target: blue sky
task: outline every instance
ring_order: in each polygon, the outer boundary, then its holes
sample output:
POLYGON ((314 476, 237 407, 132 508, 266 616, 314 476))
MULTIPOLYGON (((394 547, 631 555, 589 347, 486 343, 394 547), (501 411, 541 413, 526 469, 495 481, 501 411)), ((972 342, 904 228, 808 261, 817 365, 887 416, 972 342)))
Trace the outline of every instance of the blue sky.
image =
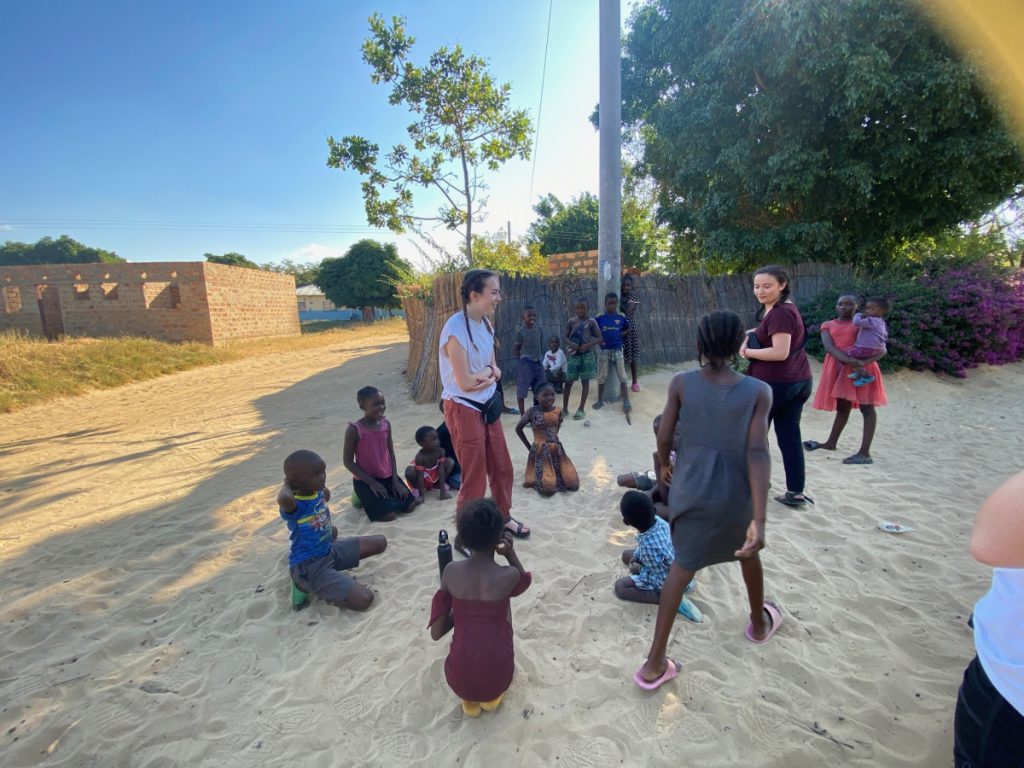
MULTIPOLYGON (((366 223, 358 174, 326 168, 328 135, 361 134, 385 147, 404 139, 410 114, 387 103, 387 87, 372 85, 360 52, 371 12, 408 17, 407 30, 418 39, 411 58, 422 62, 437 46, 456 43, 487 58, 497 80, 512 82, 512 102, 537 118, 549 0, 521 0, 515 3, 459 2, 147 2, 4 0, 0 12, 0 238, 27 241, 66 233, 90 245, 111 249, 132 261, 201 259, 204 252, 238 251, 257 261, 314 260, 341 253, 362 236, 395 241, 404 257, 419 259, 408 237, 372 230, 366 223)), ((548 191, 566 199, 585 190, 597 192, 597 135, 587 120, 598 98, 597 0, 554 0, 533 197, 529 195, 532 162, 514 161, 486 177, 491 188, 484 231, 503 230, 511 220, 513 235, 524 234, 533 218, 531 203, 548 191)))

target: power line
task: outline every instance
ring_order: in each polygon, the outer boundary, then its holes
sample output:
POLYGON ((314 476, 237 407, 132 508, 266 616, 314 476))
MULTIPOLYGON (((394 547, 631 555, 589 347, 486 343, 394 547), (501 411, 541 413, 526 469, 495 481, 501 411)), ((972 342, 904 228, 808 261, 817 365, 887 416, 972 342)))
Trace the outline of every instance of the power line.
POLYGON ((539 134, 543 101, 544 89, 546 78, 546 67, 548 55, 553 4, 553 0, 549 0, 549 11, 542 71, 542 79, 538 109, 533 151, 533 159, 530 182, 528 203, 532 206, 533 195, 534 179, 537 161, 537 148, 539 141, 539 134))
POLYGON ((142 219, 105 219, 50 217, 0 218, 0 230, 31 229, 58 229, 62 228, 176 231, 232 231, 274 233, 356 234, 386 232, 384 229, 363 224, 291 223, 189 221, 142 219))

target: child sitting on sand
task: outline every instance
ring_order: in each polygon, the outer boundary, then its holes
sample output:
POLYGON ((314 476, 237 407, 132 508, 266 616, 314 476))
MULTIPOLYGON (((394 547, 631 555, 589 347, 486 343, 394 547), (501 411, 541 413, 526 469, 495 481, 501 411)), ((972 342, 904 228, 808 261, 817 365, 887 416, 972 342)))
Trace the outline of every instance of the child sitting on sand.
POLYGON ((440 490, 439 499, 451 499, 447 479, 454 467, 454 461, 446 456, 445 450, 441 447, 437 431, 431 426, 422 426, 415 432, 415 439, 420 448, 413 460, 406 468, 405 475, 409 485, 417 490, 420 504, 425 498, 426 492, 436 487, 440 490))
POLYGON ((332 604, 362 611, 368 609, 374 598, 374 593, 343 571, 357 566, 362 559, 382 553, 387 547, 385 536, 377 535, 339 539, 327 505, 331 494, 326 487, 326 465, 319 455, 309 450, 299 450, 289 455, 284 462, 285 479, 277 498, 280 514, 287 524, 290 534, 289 568, 293 586, 293 606, 300 607, 305 603, 305 594, 311 593, 332 604))
POLYGON ((440 588, 433 596, 429 626, 432 639, 438 640, 454 628, 455 632, 444 667, 447 681, 454 693, 462 699, 462 711, 469 717, 479 717, 481 710, 492 711, 499 706, 514 674, 513 630, 511 625, 510 598, 521 594, 531 585, 531 574, 524 570, 514 550, 512 532, 504 530, 505 522, 495 503, 489 497, 466 502, 458 516, 457 527, 460 540, 471 552, 470 559, 451 563, 443 571, 440 588), (494 560, 495 553, 505 557, 510 566, 500 566, 494 560))
POLYGON ((523 486, 533 488, 542 495, 551 495, 559 491, 575 491, 579 489, 579 478, 573 463, 566 455, 558 436, 563 417, 562 411, 555 406, 555 393, 552 384, 544 383, 537 391, 538 405, 531 407, 525 412, 516 428, 517 434, 529 452, 523 486), (527 425, 533 428, 534 440, 532 446, 524 434, 527 425))
POLYGON ((659 602, 662 586, 675 557, 670 529, 666 521, 656 515, 654 505, 649 495, 636 490, 629 490, 623 496, 619 505, 623 522, 637 530, 637 548, 624 550, 622 560, 629 568, 631 575, 617 579, 614 588, 615 593, 620 599, 655 604, 659 602))
MULTIPOLYGON (((871 297, 866 300, 864 313, 854 313, 853 324, 858 330, 854 345, 849 347, 845 351, 847 355, 858 360, 865 360, 886 354, 887 349, 886 345, 888 333, 884 318, 889 310, 889 300, 883 297, 871 297)), ((866 372, 863 364, 856 366, 848 376, 856 387, 862 387, 874 381, 876 377, 866 372)))
POLYGON ((450 488, 454 490, 459 490, 461 486, 461 466, 457 455, 455 452, 451 434, 449 429, 444 419, 444 400, 439 400, 439 408, 442 414, 442 422, 436 429, 440 447, 445 451, 445 455, 452 460, 453 464, 447 478, 447 482, 450 488))
POLYGON ((384 417, 386 406, 384 395, 376 387, 368 386, 357 391, 357 401, 364 414, 358 421, 350 422, 346 431, 343 452, 344 465, 353 474, 353 487, 370 521, 394 521, 397 512, 410 512, 417 501, 403 481, 398 477, 390 425, 384 417))

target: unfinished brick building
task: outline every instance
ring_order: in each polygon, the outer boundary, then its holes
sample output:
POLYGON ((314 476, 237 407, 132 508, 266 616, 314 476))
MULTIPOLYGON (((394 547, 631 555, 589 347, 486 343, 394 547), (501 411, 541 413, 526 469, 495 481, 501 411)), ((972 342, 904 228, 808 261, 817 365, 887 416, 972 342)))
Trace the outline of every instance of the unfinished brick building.
POLYGON ((0 267, 0 331, 14 329, 53 339, 63 335, 94 337, 131 335, 151 337, 169 341, 200 341, 216 344, 239 338, 299 334, 294 278, 289 275, 204 262, 153 263, 73 264, 0 267))

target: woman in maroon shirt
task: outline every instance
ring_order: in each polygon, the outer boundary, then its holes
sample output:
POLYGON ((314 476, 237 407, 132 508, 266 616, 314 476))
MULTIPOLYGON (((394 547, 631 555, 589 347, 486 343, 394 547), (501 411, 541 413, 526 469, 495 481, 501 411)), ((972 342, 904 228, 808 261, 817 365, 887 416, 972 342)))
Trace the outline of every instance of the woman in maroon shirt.
POLYGON ((776 501, 791 507, 801 507, 814 502, 804 494, 805 467, 800 428, 802 409, 812 392, 812 374, 804 348, 805 332, 802 317, 790 298, 791 288, 788 274, 780 266, 767 266, 758 270, 754 278, 754 294, 762 306, 760 323, 748 336, 739 353, 750 361, 748 374, 769 384, 774 395, 769 419, 774 425, 777 440, 783 459, 787 489, 785 493, 775 497, 776 501))

